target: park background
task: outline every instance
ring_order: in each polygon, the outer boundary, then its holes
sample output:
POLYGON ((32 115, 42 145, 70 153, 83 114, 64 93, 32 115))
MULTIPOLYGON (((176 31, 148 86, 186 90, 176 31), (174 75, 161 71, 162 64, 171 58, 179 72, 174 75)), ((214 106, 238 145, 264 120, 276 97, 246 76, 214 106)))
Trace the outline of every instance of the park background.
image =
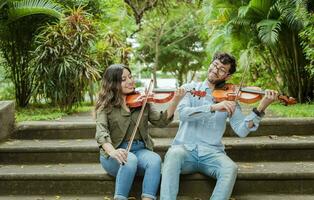
POLYGON ((0 100, 14 100, 16 104, 16 121, 59 119, 67 115, 79 112, 92 112, 99 88, 101 76, 106 68, 112 63, 123 63, 131 68, 139 88, 143 88, 151 77, 155 79, 155 88, 176 87, 192 81, 201 81, 205 79, 206 71, 215 52, 224 51, 234 55, 238 63, 238 71, 230 82, 238 84, 245 68, 250 67, 244 79, 245 85, 273 89, 297 99, 298 105, 287 107, 278 104, 273 105, 269 108, 275 115, 289 117, 313 117, 314 79, 314 29, 313 2, 305 0, 243 0, 239 1, 229 0, 109 0, 26 0, 18 1, 0 0, 0 100))

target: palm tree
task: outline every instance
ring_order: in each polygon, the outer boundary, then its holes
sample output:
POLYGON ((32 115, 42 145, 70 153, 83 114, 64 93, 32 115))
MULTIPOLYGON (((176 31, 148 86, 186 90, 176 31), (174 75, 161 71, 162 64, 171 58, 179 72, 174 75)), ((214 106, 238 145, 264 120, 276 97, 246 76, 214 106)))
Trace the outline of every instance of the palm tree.
POLYGON ((299 102, 304 102, 313 99, 313 79, 305 69, 306 61, 302 51, 298 34, 303 28, 303 22, 296 13, 301 11, 299 10, 307 1, 287 0, 267 0, 261 1, 255 0, 251 0, 248 5, 240 7, 238 11, 238 17, 232 22, 236 25, 245 26, 249 26, 253 33, 258 37, 260 45, 264 48, 265 52, 264 54, 266 59, 271 61, 271 66, 274 70, 278 70, 281 79, 284 84, 280 85, 283 91, 287 91, 290 95, 298 98, 299 102))
MULTIPOLYGON (((231 42, 240 41, 240 45, 238 46, 238 50, 247 50, 249 51, 241 51, 247 53, 247 59, 256 59, 256 55, 263 60, 263 65, 267 65, 267 70, 274 78, 277 73, 277 81, 279 81, 279 88, 290 95, 298 98, 299 102, 304 102, 314 98, 313 87, 314 80, 310 75, 305 68, 306 63, 309 62, 303 55, 299 34, 304 25, 302 19, 298 17, 298 13, 305 12, 306 0, 253 0, 237 2, 237 8, 234 10, 234 1, 228 1, 214 0, 211 5, 216 9, 223 9, 229 9, 226 15, 226 20, 218 27, 215 33, 225 29, 225 34, 221 34, 227 36, 224 40, 225 44, 231 36, 235 36, 231 42), (241 41, 247 46, 241 46, 241 41)), ((216 16, 220 17, 221 20, 221 14, 216 16)), ((221 36, 216 38, 223 38, 221 36)))
POLYGON ((8 0, 0 0, 0 48, 6 61, 10 77, 15 87, 15 95, 18 106, 24 107, 29 103, 32 92, 35 86, 33 82, 32 69, 30 50, 34 48, 33 39, 37 32, 38 28, 53 19, 58 19, 62 17, 63 13, 62 7, 50 0, 24 0, 20 1, 8 0))

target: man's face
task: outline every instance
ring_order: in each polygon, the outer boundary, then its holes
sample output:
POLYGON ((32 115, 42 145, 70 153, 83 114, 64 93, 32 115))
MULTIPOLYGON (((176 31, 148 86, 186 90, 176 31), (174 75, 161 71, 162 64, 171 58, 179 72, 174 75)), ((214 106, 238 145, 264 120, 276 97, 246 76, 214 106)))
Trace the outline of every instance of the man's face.
POLYGON ((213 84, 215 84, 219 82, 224 80, 230 76, 229 72, 230 66, 231 68, 230 64, 223 64, 217 59, 210 64, 208 71, 208 81, 213 84))

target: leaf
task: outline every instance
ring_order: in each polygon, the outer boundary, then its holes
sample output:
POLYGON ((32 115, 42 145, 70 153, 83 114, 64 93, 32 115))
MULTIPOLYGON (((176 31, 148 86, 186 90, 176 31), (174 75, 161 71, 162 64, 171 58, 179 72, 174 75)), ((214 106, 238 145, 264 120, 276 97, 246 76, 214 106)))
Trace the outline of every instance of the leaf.
POLYGON ((281 22, 278 20, 262 20, 257 24, 258 34, 258 35, 262 42, 268 45, 273 45, 277 43, 279 39, 279 33, 281 29, 281 22))
POLYGON ((9 2, 10 7, 9 12, 9 20, 14 21, 26 16, 37 14, 43 14, 58 18, 59 20, 63 15, 63 11, 62 7, 58 4, 51 2, 53 1, 47 0, 24 0, 20 1, 17 1, 9 2))
POLYGON ((7 4, 8 1, 6 0, 0 0, 0 9, 6 4, 7 4))

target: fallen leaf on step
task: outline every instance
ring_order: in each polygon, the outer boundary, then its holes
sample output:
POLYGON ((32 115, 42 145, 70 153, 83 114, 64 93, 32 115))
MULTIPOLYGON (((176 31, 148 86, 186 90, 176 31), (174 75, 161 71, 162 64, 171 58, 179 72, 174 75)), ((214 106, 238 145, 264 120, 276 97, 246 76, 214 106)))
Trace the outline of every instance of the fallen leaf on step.
POLYGON ((270 140, 271 139, 276 139, 274 140, 278 139, 278 136, 276 135, 269 135, 270 140))
POLYGON ((293 138, 304 139, 306 139, 306 137, 297 135, 292 135, 293 138))
POLYGON ((22 168, 24 168, 23 164, 21 167, 22 168))
POLYGON ((254 167, 252 165, 248 164, 241 164, 241 166, 240 164, 241 168, 248 169, 252 169, 254 167))
POLYGON ((44 166, 47 168, 48 168, 52 167, 49 165, 44 166))
POLYGON ((112 199, 108 197, 104 197, 104 200, 110 200, 112 199))
POLYGON ((12 141, 8 141, 6 142, 5 143, 5 144, 12 145, 13 145, 17 142, 12 141))
POLYGON ((56 199, 60 199, 60 196, 56 196, 56 199))

